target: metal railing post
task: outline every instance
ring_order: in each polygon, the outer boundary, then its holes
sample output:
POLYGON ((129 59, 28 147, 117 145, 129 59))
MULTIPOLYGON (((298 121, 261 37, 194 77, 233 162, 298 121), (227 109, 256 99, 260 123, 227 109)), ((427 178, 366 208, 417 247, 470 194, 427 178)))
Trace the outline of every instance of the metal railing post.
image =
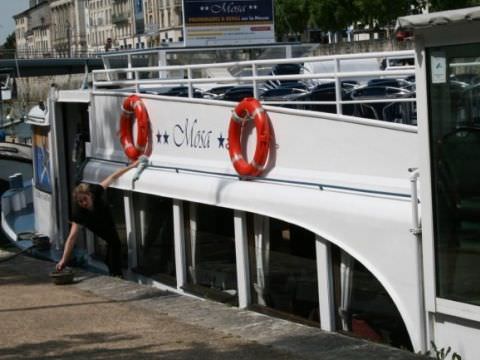
POLYGON ((191 67, 189 67, 187 68, 188 90, 188 97, 193 99, 194 95, 192 80, 192 71, 191 67))
POLYGON ((252 67, 251 68, 252 72, 253 84, 253 94, 254 98, 258 99, 258 95, 257 82, 256 78, 257 76, 257 68, 255 63, 252 63, 252 67))
POLYGON ((342 88, 341 79, 339 78, 340 66, 340 61, 337 57, 337 59, 335 59, 334 67, 335 77, 335 92, 336 110, 339 115, 343 114, 342 105, 341 103, 342 99, 342 88))
MULTIPOLYGON (((127 64, 128 69, 131 69, 132 67, 132 63, 131 54, 128 54, 127 56, 128 66, 127 64)), ((127 74, 127 79, 130 80, 132 79, 132 74, 133 73, 129 72, 127 74)))

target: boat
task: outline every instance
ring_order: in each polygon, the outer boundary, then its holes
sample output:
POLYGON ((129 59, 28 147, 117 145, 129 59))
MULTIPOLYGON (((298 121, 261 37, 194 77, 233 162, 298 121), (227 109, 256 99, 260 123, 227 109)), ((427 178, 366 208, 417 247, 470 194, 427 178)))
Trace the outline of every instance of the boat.
MULTIPOLYGON (((480 316, 477 202, 478 117, 477 82, 478 58, 477 22, 467 21, 480 12, 480 7, 400 18, 398 28, 415 32, 416 50, 328 56, 305 56, 288 43, 283 51, 288 57, 260 56, 262 47, 233 47, 210 50, 226 62, 212 62, 207 48, 170 48, 105 54, 105 69, 92 71, 92 89, 62 90, 52 88, 43 114, 30 119, 34 134, 34 173, 31 199, 36 232, 51 238, 51 258, 57 261, 69 229, 70 193, 77 182, 97 183, 140 156, 143 167, 124 174, 106 193, 123 247, 123 274, 129 279, 178 293, 201 297, 334 331, 424 353, 432 349, 449 349, 466 360, 480 356, 479 333, 480 316), (298 91, 280 91, 271 97, 261 95, 272 89, 286 89, 290 86, 298 91), (244 95, 238 101, 228 94, 231 88, 244 95), (205 63, 191 60, 198 55, 205 63), (137 119, 132 127, 132 111, 137 119)), ((106 272, 103 242, 86 230, 76 252, 76 262, 106 272)), ((16 241, 15 234, 2 216, 2 228, 16 241)), ((278 55, 280 46, 266 52, 278 55)))

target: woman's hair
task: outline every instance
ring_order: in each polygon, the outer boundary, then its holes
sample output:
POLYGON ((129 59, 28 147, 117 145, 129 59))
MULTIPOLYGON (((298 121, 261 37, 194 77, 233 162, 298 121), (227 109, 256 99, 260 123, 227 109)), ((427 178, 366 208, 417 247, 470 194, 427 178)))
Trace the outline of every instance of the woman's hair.
POLYGON ((80 195, 91 195, 90 186, 89 184, 85 183, 81 183, 75 187, 72 194, 75 201, 76 202, 78 202, 78 199, 80 195))

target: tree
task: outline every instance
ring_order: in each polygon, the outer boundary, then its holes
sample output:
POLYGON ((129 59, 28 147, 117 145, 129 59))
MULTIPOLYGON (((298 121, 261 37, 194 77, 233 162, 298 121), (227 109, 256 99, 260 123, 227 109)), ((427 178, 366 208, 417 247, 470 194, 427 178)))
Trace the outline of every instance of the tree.
POLYGON ((285 36, 292 35, 299 37, 306 30, 306 20, 308 17, 307 10, 308 12, 307 0, 275 0, 275 23, 277 39, 282 40, 285 36))
POLYGON ((474 6, 476 5, 480 5, 480 1, 478 0, 431 0, 430 2, 431 6, 430 7, 430 11, 440 11, 447 10, 456 9, 474 6))
POLYGON ((1 45, 2 53, 2 57, 7 58, 13 58, 15 53, 16 45, 15 32, 12 32, 11 34, 7 36, 6 40, 2 46, 1 45))
POLYGON ((342 30, 349 26, 355 18, 353 4, 352 0, 309 0, 309 13, 308 22, 310 26, 327 31, 335 31, 342 30))
POLYGON ((383 27, 392 25, 398 17, 408 15, 417 4, 417 0, 398 0, 394 1, 388 0, 353 0, 353 3, 358 15, 357 20, 372 28, 375 26, 383 27))

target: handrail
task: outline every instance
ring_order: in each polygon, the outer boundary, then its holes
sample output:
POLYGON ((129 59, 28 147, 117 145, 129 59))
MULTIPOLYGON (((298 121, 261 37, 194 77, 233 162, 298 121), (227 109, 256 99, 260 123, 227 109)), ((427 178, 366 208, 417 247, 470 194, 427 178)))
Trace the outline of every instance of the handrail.
MULTIPOLYGON (((269 104, 284 105, 290 104, 301 105, 335 105, 336 113, 341 115, 344 110, 341 105, 350 104, 415 103, 415 92, 405 89, 406 94, 390 94, 367 97, 347 99, 342 98, 343 91, 342 86, 342 80, 378 77, 384 78, 405 77, 415 74, 415 66, 392 66, 380 71, 380 59, 413 58, 414 51, 403 51, 383 52, 288 58, 222 62, 218 63, 178 65, 164 66, 151 66, 133 67, 131 61, 130 54, 128 54, 128 67, 111 69, 95 70, 92 73, 93 86, 94 90, 104 87, 133 87, 137 93, 154 86, 185 86, 188 90, 188 97, 195 97, 195 86, 218 85, 245 85, 252 86, 253 95, 258 98, 260 94, 261 87, 268 88, 269 80, 278 83, 285 81, 301 81, 306 82, 311 91, 317 83, 332 82, 335 86, 335 101, 270 101, 266 98, 264 102, 269 104), (306 70, 306 64, 321 65, 329 71, 323 72, 304 72, 300 74, 284 75, 265 74, 259 75, 259 69, 263 66, 273 66, 281 64, 299 64, 306 70), (248 70, 251 75, 243 76, 235 76, 209 77, 203 74, 198 75, 199 71, 217 68, 231 68, 235 67, 242 71, 248 70), (376 59, 378 63, 378 70, 343 71, 342 68, 353 67, 352 63, 344 63, 342 61, 359 60, 376 59), (122 75, 126 79, 115 80, 113 75, 122 75), (150 76, 154 73, 155 78, 142 79, 143 74, 150 76), (166 77, 156 77, 164 73, 166 77), (173 78, 168 76, 173 74, 173 78)), ((359 68, 365 65, 369 67, 375 66, 375 62, 364 62, 359 64, 359 68)))

